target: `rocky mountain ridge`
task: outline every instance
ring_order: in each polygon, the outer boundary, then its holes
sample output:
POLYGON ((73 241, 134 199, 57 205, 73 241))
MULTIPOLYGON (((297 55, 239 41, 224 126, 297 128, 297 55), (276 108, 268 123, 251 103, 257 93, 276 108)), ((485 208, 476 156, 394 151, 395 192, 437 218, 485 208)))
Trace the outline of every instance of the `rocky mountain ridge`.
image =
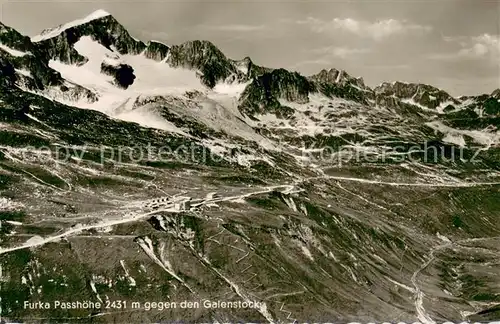
MULTIPOLYGON (((83 64, 88 60, 74 49, 74 44, 84 36, 89 36, 101 45, 122 55, 142 55, 159 62, 163 62, 175 68, 197 70, 203 84, 209 88, 214 88, 219 82, 240 83, 250 82, 251 86, 245 92, 245 98, 241 98, 243 112, 260 111, 254 107, 250 110, 247 97, 264 99, 272 106, 276 106, 271 96, 299 103, 307 101, 308 93, 321 93, 329 97, 338 97, 358 102, 368 106, 377 105, 387 105, 399 108, 410 105, 436 110, 441 113, 461 109, 463 101, 459 98, 454 98, 444 91, 430 85, 398 82, 384 83, 372 89, 364 84, 363 79, 350 76, 347 72, 335 69, 323 70, 314 76, 286 78, 284 74, 294 74, 283 69, 275 70, 255 65, 249 57, 239 61, 227 58, 215 45, 208 41, 189 41, 179 45, 167 45, 157 41, 143 42, 132 37, 128 31, 110 14, 99 9, 84 19, 43 31, 41 35, 32 37, 31 41, 11 28, 1 25, 7 31, 0 38, 5 45, 21 51, 34 54, 36 60, 28 58, 24 59, 32 74, 38 77, 37 84, 53 84, 61 81, 57 74, 46 66, 49 60, 56 60, 69 64, 83 64)), ((282 111, 282 115, 287 115, 287 111, 282 111)), ((479 100, 480 107, 484 100, 479 100)), ((495 111, 489 107, 488 112, 495 111)))

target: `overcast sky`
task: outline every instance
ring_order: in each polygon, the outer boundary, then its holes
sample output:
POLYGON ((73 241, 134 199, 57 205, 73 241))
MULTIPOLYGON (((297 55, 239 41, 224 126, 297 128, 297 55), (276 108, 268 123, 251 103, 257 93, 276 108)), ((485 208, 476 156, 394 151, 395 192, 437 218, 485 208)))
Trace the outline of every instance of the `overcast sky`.
POLYGON ((126 27, 132 35, 144 41, 155 39, 171 45, 194 39, 206 39, 212 41, 228 56, 236 59, 250 56, 255 63, 271 67, 284 67, 308 75, 330 68, 344 69, 353 76, 362 76, 368 85, 373 86, 383 81, 397 80, 432 84, 448 91, 453 95, 489 93, 500 86, 500 0, 449 0, 379 1, 369 0, 265 1, 223 1, 173 1, 169 0, 145 1, 114 1, 0 0, 2 4, 1 21, 30 36, 36 35, 43 29, 83 17, 98 9, 107 10, 126 27))

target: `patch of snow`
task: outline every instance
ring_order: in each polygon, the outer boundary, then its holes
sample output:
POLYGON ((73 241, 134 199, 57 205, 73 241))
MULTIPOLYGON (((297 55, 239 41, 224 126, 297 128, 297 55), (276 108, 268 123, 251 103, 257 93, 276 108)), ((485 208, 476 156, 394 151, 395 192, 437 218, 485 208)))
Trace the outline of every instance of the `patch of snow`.
POLYGON ((329 251, 328 254, 328 256, 334 260, 334 261, 338 262, 338 260, 334 254, 332 253, 334 252, 329 251))
POLYGON ((314 261, 313 255, 312 254, 310 250, 300 241, 298 241, 298 245, 299 245, 301 249, 303 254, 312 261, 314 261))
POLYGON ((335 83, 339 83, 341 80, 343 73, 343 72, 341 69, 338 73, 337 77, 336 78, 335 83))
POLYGON ((392 282, 392 283, 409 291, 413 293, 415 293, 415 289, 413 288, 396 281, 388 277, 387 276, 388 281, 392 282))
POLYGON ((500 133, 497 131, 492 129, 478 130, 462 130, 453 128, 445 125, 439 121, 432 121, 425 124, 435 130, 445 134, 445 136, 449 135, 454 137, 461 136, 468 136, 472 138, 475 142, 481 145, 484 145, 487 149, 500 143, 500 133))
POLYGON ((428 111, 436 112, 436 110, 422 105, 421 104, 416 102, 412 99, 402 99, 401 102, 415 106, 416 106, 423 110, 428 111))
POLYGON ((104 233, 108 233, 112 232, 113 228, 113 226, 107 226, 103 227, 99 229, 96 230, 99 232, 104 233))
POLYGON ((125 272, 125 274, 129 282, 130 286, 136 286, 136 282, 134 278, 130 276, 130 275, 126 267, 125 266, 124 260, 120 260, 120 264, 125 272))
POLYGON ((153 111, 139 108, 140 109, 135 109, 126 111, 118 114, 112 115, 112 117, 125 121, 138 123, 140 126, 159 129, 173 133, 176 133, 188 137, 192 137, 180 129, 172 123, 167 120, 163 118, 158 114, 153 111))
POLYGON ((298 211, 297 207, 295 203, 295 202, 292 197, 289 198, 285 197, 283 198, 285 202, 288 206, 289 208, 296 212, 298 211))
POLYGON ((237 66, 236 64, 237 69, 241 72, 246 75, 248 74, 248 67, 242 64, 238 64, 237 66))
POLYGON ((214 200, 214 199, 219 197, 218 193, 216 192, 211 192, 206 195, 205 200, 214 200))
POLYGON ((26 241, 25 244, 26 246, 35 245, 43 244, 44 240, 41 236, 35 235, 26 241))
POLYGON ((441 140, 446 143, 455 144, 461 147, 465 147, 466 145, 465 139, 464 139, 462 135, 449 133, 445 135, 445 137, 441 140))
POLYGON ((245 89, 251 82, 243 83, 237 83, 231 84, 222 82, 217 84, 216 85, 213 89, 214 92, 218 94, 222 94, 232 96, 238 98, 242 94, 245 89))
POLYGON ((18 226, 22 226, 23 224, 23 223, 15 221, 6 220, 5 222, 12 225, 18 226))
POLYGON ((251 166, 253 161, 263 161, 274 167, 275 165, 273 161, 272 161, 268 158, 264 156, 259 156, 252 154, 237 154, 237 158, 236 159, 238 164, 243 166, 247 166, 249 167, 251 166))
POLYGON ((211 153, 221 156, 223 156, 233 147, 229 147, 217 140, 207 140, 205 139, 201 141, 204 147, 208 148, 209 149, 211 153))
POLYGON ((207 207, 212 208, 220 208, 218 207, 220 206, 215 203, 209 203, 204 205, 207 207))
POLYGON ((30 77, 32 77, 31 72, 25 69, 15 69, 16 72, 24 76, 32 78, 30 77))
POLYGON ((24 205, 18 202, 16 202, 10 199, 11 198, 0 197, 0 211, 10 211, 19 210, 25 207, 24 206, 24 205))
POLYGON ((209 92, 205 95, 201 96, 195 100, 184 98, 169 98, 173 102, 169 106, 169 110, 176 113, 181 116, 186 116, 217 131, 221 131, 229 135, 236 137, 240 137, 246 140, 258 143, 261 147, 271 150, 275 150, 275 145, 268 139, 257 133, 244 118, 239 111, 237 105, 237 98, 226 94, 213 92, 209 92))
POLYGON ((91 288, 93 292, 97 294, 97 290, 96 289, 95 284, 91 279, 90 284, 91 288))
POLYGON ((165 222, 163 217, 161 216, 157 216, 155 217, 159 223, 160 227, 165 231, 168 231, 165 225, 165 222))
POLYGON ((436 108, 437 111, 442 114, 443 112, 444 114, 444 109, 449 105, 451 105, 455 107, 455 103, 451 101, 446 101, 442 103, 437 107, 436 108))
POLYGON ((350 275, 352 279, 356 282, 358 282, 358 280, 351 268, 348 266, 343 265, 345 264, 341 264, 341 265, 350 275))
POLYGON ((167 44, 161 41, 152 39, 151 41, 150 39, 150 43, 156 43, 168 46, 167 44))
POLYGON ((446 243, 451 243, 451 240, 445 236, 439 233, 439 232, 435 234, 437 235, 436 236, 441 240, 446 243))
MULTIPOLYGON (((476 315, 476 312, 464 311, 460 311, 460 315, 461 315, 463 319, 468 319, 466 318, 472 315, 476 315)), ((490 321, 489 324, 496 324, 500 323, 500 321, 490 321)))
POLYGON ((30 53, 20 51, 15 49, 13 49, 1 43, 0 44, 0 49, 5 51, 11 55, 15 57, 22 57, 30 53))
POLYGON ((195 71, 179 68, 174 68, 165 63, 160 62, 150 59, 143 55, 124 55, 122 58, 123 62, 133 67, 136 78, 133 84, 127 90, 141 93, 142 94, 167 94, 171 93, 178 94, 194 90, 204 92, 208 89, 202 84, 197 76, 195 71))
POLYGON ((44 123, 37 118, 30 114, 25 114, 27 117, 45 126, 50 127, 44 123))
POLYGON ((102 303, 103 302, 99 295, 95 286, 95 282, 92 280, 90 280, 90 285, 92 290, 96 295, 97 299, 102 303))

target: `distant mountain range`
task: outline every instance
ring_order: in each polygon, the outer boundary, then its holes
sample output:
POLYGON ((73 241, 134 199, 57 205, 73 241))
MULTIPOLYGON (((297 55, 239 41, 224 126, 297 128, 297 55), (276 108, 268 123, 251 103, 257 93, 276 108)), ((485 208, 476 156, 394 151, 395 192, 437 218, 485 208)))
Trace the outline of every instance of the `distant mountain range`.
MULTIPOLYGON (((125 28, 110 14, 102 10, 98 10, 85 18, 53 28, 44 30, 41 34, 30 39, 22 35, 13 29, 2 24, 1 28, 2 58, 11 64, 20 71, 29 71, 34 78, 27 78, 18 71, 18 76, 30 84, 30 88, 49 87, 64 81, 54 70, 45 68, 49 61, 53 60, 72 65, 83 65, 90 59, 79 53, 75 46, 83 37, 88 37, 110 51, 119 55, 142 55, 149 59, 164 63, 171 67, 198 71, 202 84, 209 88, 213 88, 219 83, 239 83, 252 82, 247 92, 269 92, 277 99, 284 99, 301 102, 306 100, 309 93, 321 93, 330 97, 334 96, 356 101, 368 105, 390 102, 392 97, 396 99, 395 104, 407 103, 431 109, 453 111, 479 102, 479 106, 486 100, 484 96, 454 98, 444 91, 429 85, 402 82, 384 83, 372 89, 365 85, 362 79, 350 76, 347 72, 335 69, 323 70, 318 74, 308 77, 282 69, 274 69, 258 66, 248 57, 240 61, 227 58, 215 45, 207 41, 191 41, 178 45, 168 45, 155 41, 144 42, 131 37, 125 28)), ((108 63, 102 56, 103 73, 110 69, 108 63)), ((117 81, 119 86, 126 87, 133 85, 121 79, 117 81)), ((497 99, 500 89, 496 89, 489 97, 497 99)), ((123 68, 118 59, 116 68, 123 68)))

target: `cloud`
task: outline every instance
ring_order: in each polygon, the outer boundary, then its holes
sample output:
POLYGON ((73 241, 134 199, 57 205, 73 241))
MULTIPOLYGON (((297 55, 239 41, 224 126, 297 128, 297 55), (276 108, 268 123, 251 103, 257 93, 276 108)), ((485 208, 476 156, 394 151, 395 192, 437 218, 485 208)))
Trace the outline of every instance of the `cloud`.
POLYGON ((407 64, 398 64, 394 65, 369 65, 363 66, 369 69, 386 70, 393 69, 391 70, 398 69, 411 69, 411 66, 407 64))
POLYGON ((310 51, 313 53, 320 54, 327 56, 332 56, 343 59, 347 59, 357 55, 369 53, 371 52, 371 50, 364 48, 353 48, 345 47, 329 46, 327 47, 320 48, 316 49, 310 51))
POLYGON ((333 63, 331 61, 326 59, 320 58, 321 59, 306 60, 299 62, 288 68, 292 69, 296 69, 305 66, 314 65, 329 66, 333 63))
POLYGON ((320 33, 334 33, 340 30, 354 34, 355 34, 361 37, 367 37, 372 39, 378 41, 391 36, 400 34, 417 33, 427 33, 431 31, 433 27, 414 24, 404 20, 389 19, 381 20, 375 22, 361 21, 350 18, 335 18, 330 21, 324 21, 313 17, 309 17, 305 20, 301 20, 296 23, 308 26, 313 32, 320 33))
POLYGON ((482 59, 480 60, 489 59, 492 63, 500 64, 500 35, 483 34, 483 35, 472 37, 456 36, 458 37, 443 37, 444 41, 449 42, 455 42, 459 44, 461 48, 452 53, 444 53, 432 54, 428 57, 432 59, 441 60, 450 60, 448 61, 467 59, 482 59))
POLYGON ((486 53, 480 51, 479 53, 483 53, 483 55, 488 53, 498 55, 500 55, 500 35, 496 35, 484 34, 483 35, 476 37, 475 36, 473 40, 477 43, 474 45, 480 45, 485 47, 486 49, 486 53))
POLYGON ((256 25, 236 24, 230 24, 226 25, 199 25, 198 28, 204 29, 212 31, 227 32, 249 32, 260 31, 265 29, 265 25, 256 25))
POLYGON ((170 38, 170 34, 160 31, 141 31, 142 38, 143 36, 147 41, 151 40, 155 40, 164 41, 170 38))

